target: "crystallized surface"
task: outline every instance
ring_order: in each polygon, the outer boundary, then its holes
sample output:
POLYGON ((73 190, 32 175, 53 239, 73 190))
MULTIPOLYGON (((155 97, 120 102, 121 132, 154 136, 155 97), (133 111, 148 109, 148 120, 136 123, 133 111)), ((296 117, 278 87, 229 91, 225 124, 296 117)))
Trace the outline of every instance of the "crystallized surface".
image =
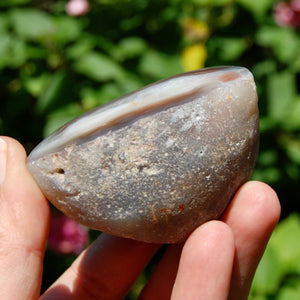
MULTIPOLYGON (((28 158, 28 167, 47 198, 64 213, 86 226, 116 235, 148 242, 161 243, 173 243, 182 241, 199 225, 208 220, 218 218, 222 213, 239 186, 248 179, 254 166, 258 147, 258 114, 256 90, 252 75, 245 68, 229 67, 191 73, 177 77, 183 82, 184 90, 181 95, 180 85, 176 83, 177 92, 173 95, 174 85, 170 79, 143 89, 143 100, 145 94, 152 96, 159 102, 137 109, 133 102, 141 96, 140 90, 100 110, 106 118, 110 112, 114 117, 102 124, 100 114, 98 123, 90 125, 87 131, 79 126, 79 133, 67 139, 57 137, 68 128, 75 132, 81 119, 74 121, 47 139, 28 158), (155 89, 158 84, 163 85, 165 95, 158 93, 163 88, 155 89), (196 85, 189 86, 189 81, 192 77, 196 85), (118 116, 114 107, 122 107, 118 116)), ((82 117, 91 120, 94 113, 82 117)))

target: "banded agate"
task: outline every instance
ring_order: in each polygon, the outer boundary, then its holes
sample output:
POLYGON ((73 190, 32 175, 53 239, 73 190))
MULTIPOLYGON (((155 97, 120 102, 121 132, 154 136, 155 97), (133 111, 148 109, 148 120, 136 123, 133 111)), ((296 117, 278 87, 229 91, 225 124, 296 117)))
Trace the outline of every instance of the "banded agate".
POLYGON ((259 139, 259 120, 256 89, 252 74, 247 69, 240 67, 218 67, 186 73, 155 83, 91 111, 75 119, 56 131, 37 146, 28 157, 28 168, 47 198, 62 212, 84 225, 110 234, 152 243, 175 243, 183 241, 199 225, 209 220, 219 218, 237 190, 250 177, 257 156, 259 139))

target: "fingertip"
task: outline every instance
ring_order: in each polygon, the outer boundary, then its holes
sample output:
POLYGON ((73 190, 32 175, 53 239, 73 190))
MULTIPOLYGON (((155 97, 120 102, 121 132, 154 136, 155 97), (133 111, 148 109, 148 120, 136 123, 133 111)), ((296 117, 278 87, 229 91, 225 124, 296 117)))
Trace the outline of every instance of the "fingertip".
POLYGON ((219 264, 229 263, 233 260, 234 252, 234 237, 233 233, 231 229, 228 225, 223 222, 217 220, 213 220, 203 224, 194 230, 187 240, 183 248, 182 253, 181 259, 190 265, 190 267, 193 267, 194 263, 199 260, 199 256, 203 256, 202 257, 207 265, 210 261, 212 265, 213 264, 217 264, 216 260, 220 259, 219 264), (223 256, 227 258, 226 262, 221 260, 223 256), (222 248, 222 254, 218 253, 222 248))
MULTIPOLYGON (((2 205, 0 212, 2 226, 6 226, 12 230, 14 230, 19 234, 23 234, 28 228, 32 228, 25 234, 34 236, 33 232, 37 232, 36 236, 42 236, 43 242, 44 245, 46 236, 45 234, 48 230, 50 219, 50 209, 48 201, 43 194, 27 168, 26 163, 26 152, 21 143, 10 137, 4 136, 0 136, 0 140, 6 145, 6 153, 5 172, 1 187, 0 201, 2 205)), ((27 237, 23 239, 31 240, 27 237)), ((2 167, 0 163, 0 168, 2 167)), ((12 236, 17 236, 16 234, 12 236)))
POLYGON ((0 173, 2 172, 0 195, 0 267, 6 269, 15 270, 8 276, 0 276, 0 285, 4 287, 1 291, 1 295, 6 293, 15 299, 22 297, 28 299, 36 299, 39 295, 42 272, 43 259, 50 219, 50 212, 49 205, 45 198, 30 174, 26 166, 26 152, 22 145, 14 139, 6 136, 0 136, 0 173))
POLYGON ((249 181, 242 187, 244 192, 251 195, 252 196, 254 196, 254 200, 258 202, 259 203, 265 203, 266 206, 273 210, 273 215, 278 217, 276 218, 279 219, 281 212, 281 207, 279 199, 274 189, 267 184, 263 182, 257 181, 249 181))
POLYGON ((20 142, 15 139, 11 137, 5 136, 0 136, 0 139, 4 141, 7 145, 7 148, 8 154, 17 154, 17 157, 21 157, 24 159, 26 159, 26 152, 23 146, 20 142))
POLYGON ((209 221, 196 229, 187 240, 183 248, 180 260, 178 272, 173 289, 173 299, 195 299, 201 298, 206 299, 222 299, 228 294, 235 251, 234 238, 232 231, 228 225, 220 221, 209 221), (189 291, 188 295, 185 291, 189 291))
POLYGON ((223 221, 230 226, 235 237, 235 244, 236 252, 232 278, 230 299, 245 299, 247 297, 256 268, 262 256, 268 241, 279 219, 281 210, 279 201, 275 191, 271 187, 264 183, 256 181, 251 181, 246 183, 239 189, 222 218, 223 221))
POLYGON ((5 174, 3 180, 5 183, 6 189, 10 188, 15 189, 17 185, 20 189, 22 186, 28 189, 32 189, 32 194, 38 195, 44 198, 44 196, 39 188, 36 183, 28 169, 26 164, 27 156, 26 152, 23 146, 20 142, 13 138, 5 136, 0 136, 0 138, 6 145, 6 159, 5 174))
MULTIPOLYGON (((191 248, 194 249, 200 247, 202 252, 204 247, 212 248, 219 245, 215 242, 222 240, 222 239, 226 240, 229 245, 234 243, 234 237, 232 232, 229 226, 223 222, 217 220, 213 220, 203 224, 194 230, 187 240, 184 246, 183 251, 187 251, 185 249, 191 248)), ((208 251, 213 249, 207 249, 208 251)))
POLYGON ((230 224, 236 220, 241 220, 241 218, 237 216, 243 214, 243 222, 244 224, 247 220, 252 223, 255 222, 254 220, 260 221, 264 224, 268 224, 271 229, 276 225, 280 217, 281 212, 281 208, 280 203, 278 197, 276 193, 270 186, 265 183, 257 181, 250 181, 242 185, 239 189, 222 218, 223 221, 230 224))
POLYGON ((20 177, 24 172, 24 167, 26 164, 26 152, 23 146, 16 140, 10 137, 4 136, 0 136, 1 143, 0 148, 1 148, 0 155, 0 176, 1 184, 5 184, 9 183, 11 178, 20 177))

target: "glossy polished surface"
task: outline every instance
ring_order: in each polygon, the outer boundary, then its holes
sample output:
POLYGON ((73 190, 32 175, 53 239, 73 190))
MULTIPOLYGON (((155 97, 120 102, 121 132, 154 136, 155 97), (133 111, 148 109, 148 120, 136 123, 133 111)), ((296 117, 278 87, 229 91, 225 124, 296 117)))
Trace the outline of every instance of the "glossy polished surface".
POLYGON ((28 167, 44 193, 52 203, 66 214, 86 226, 116 235, 148 242, 171 243, 183 241, 193 229, 205 221, 219 217, 240 185, 248 179, 254 166, 258 148, 258 113, 256 89, 252 74, 246 68, 234 67, 221 67, 186 73, 158 82, 92 111, 70 122, 44 140, 28 157, 28 167))

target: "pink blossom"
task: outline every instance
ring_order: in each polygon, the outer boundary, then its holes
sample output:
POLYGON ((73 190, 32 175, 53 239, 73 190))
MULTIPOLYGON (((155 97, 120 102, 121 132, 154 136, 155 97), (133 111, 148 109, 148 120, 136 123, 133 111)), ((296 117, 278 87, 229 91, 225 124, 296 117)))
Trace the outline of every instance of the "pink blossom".
POLYGON ((287 27, 296 28, 300 26, 300 0, 294 0, 290 2, 284 2, 282 1, 276 4, 274 11, 274 17, 277 24, 281 26, 287 27))
POLYGON ((75 16, 79 16, 83 15, 87 13, 89 9, 89 2, 86 0, 69 0, 69 1, 66 6, 66 12, 70 15, 75 16))
POLYGON ((73 220, 58 212, 54 212, 51 218, 50 231, 48 239, 48 246, 50 250, 57 254, 79 254, 88 243, 89 241, 89 236, 88 232, 86 228, 80 225, 73 220))
POLYGON ((299 13, 300 11, 300 0, 292 0, 290 3, 292 10, 294 10, 294 11, 299 13))

